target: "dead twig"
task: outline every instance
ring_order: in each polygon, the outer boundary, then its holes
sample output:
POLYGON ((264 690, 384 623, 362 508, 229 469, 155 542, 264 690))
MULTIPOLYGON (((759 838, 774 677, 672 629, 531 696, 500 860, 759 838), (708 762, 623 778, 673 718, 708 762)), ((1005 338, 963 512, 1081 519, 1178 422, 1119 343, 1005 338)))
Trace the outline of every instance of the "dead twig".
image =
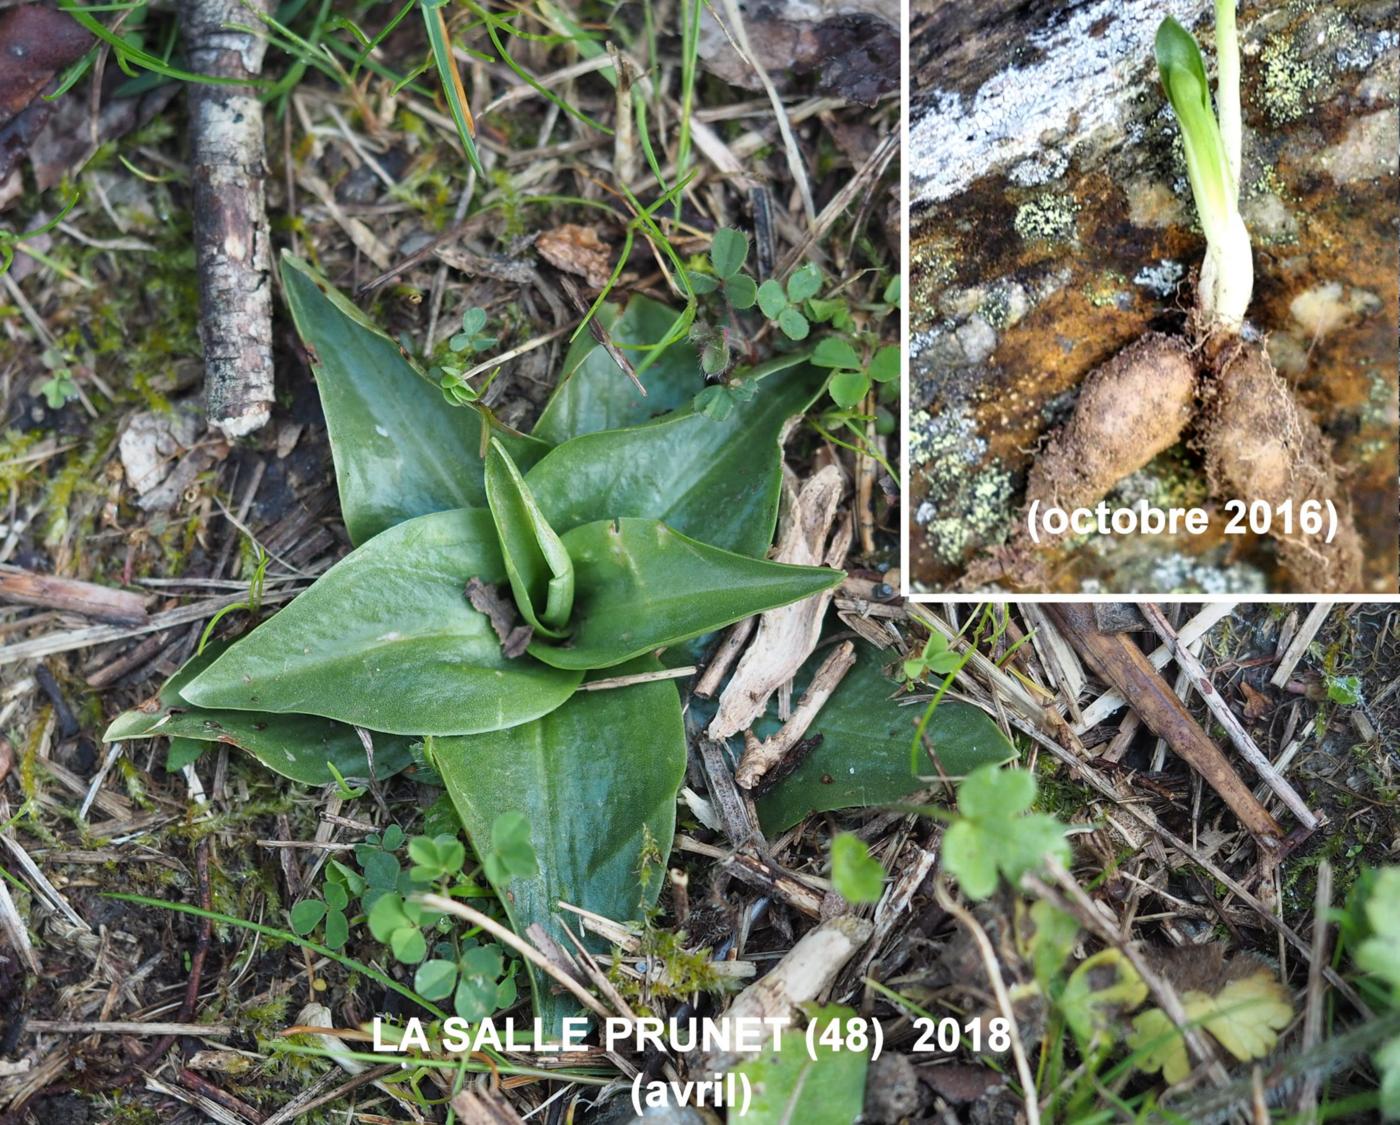
POLYGON ((1255 797, 1221 752, 1172 691, 1141 651, 1121 634, 1099 633, 1090 606, 1069 603, 1047 606, 1047 611, 1097 673, 1130 700, 1150 730, 1167 740, 1172 749, 1198 773, 1225 802, 1244 825, 1266 848, 1276 849, 1284 834, 1280 825, 1255 797))

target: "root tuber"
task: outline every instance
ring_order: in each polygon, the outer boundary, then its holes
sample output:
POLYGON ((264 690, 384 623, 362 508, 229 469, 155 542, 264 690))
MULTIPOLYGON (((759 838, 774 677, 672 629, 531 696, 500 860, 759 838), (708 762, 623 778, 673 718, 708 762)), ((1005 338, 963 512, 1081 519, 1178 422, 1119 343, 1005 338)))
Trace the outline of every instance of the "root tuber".
POLYGON ((1070 419, 1052 435, 1030 469, 1023 512, 1006 547, 969 568, 962 584, 971 587, 1002 579, 1016 586, 1037 585, 1043 577, 1036 553, 1048 547, 1051 536, 1043 533, 1039 547, 1030 540, 1026 519, 1033 504, 1070 510, 1094 505, 1120 481, 1178 442, 1194 414, 1198 381, 1195 363, 1183 339, 1152 333, 1143 337, 1087 376, 1070 419))
POLYGON ((1213 496, 1265 502, 1276 510, 1288 500, 1296 513, 1305 501, 1332 501, 1338 508, 1338 529, 1330 545, 1320 536, 1306 536, 1295 526, 1291 535, 1276 525, 1273 534, 1292 589, 1310 593, 1333 593, 1360 590, 1362 578, 1361 544, 1326 441, 1318 425, 1297 402, 1290 388, 1274 369, 1261 343, 1232 341, 1218 350, 1209 398, 1200 418, 1196 443, 1202 451, 1213 496))

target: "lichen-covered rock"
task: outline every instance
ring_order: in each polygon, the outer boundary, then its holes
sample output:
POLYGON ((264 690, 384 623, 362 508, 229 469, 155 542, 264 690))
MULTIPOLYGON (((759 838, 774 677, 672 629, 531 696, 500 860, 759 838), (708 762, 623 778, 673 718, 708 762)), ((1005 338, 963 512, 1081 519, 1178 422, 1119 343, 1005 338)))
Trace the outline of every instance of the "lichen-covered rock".
MULTIPOLYGON (((1212 68, 1211 5, 1203 0, 1043 0, 972 5, 924 0, 915 3, 911 127, 911 580, 926 589, 946 588, 977 557, 1007 538, 1037 448, 1069 412, 1087 375, 1147 331, 1181 332, 1204 248, 1186 178, 1180 135, 1158 84, 1151 46, 1158 23, 1168 13, 1195 30, 1212 68)), ((1364 542, 1367 588, 1394 593, 1396 539, 1397 95, 1400 91, 1400 45, 1390 0, 1262 0, 1239 10, 1245 134, 1241 209, 1254 241, 1256 285, 1249 323, 1268 338, 1269 355, 1331 445, 1364 542)), ((1270 540, 1228 541, 1214 533, 1199 540, 1074 542, 1052 570, 1054 589, 1144 590, 1145 574, 1192 589, 1253 588, 1262 573, 1275 588, 1278 556, 1270 540), (1144 567, 1154 556, 1173 565, 1144 567)), ((1204 477, 1199 458, 1183 445, 1165 454, 1119 487, 1181 503, 1200 501, 1204 477)))

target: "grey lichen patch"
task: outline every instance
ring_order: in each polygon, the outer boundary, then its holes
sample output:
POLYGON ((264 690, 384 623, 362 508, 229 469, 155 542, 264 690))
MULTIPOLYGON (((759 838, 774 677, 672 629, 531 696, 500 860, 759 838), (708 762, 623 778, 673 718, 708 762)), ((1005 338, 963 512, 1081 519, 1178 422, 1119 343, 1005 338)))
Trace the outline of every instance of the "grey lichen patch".
POLYGON ((1176 293, 1185 276, 1186 270, 1181 262, 1171 259, 1162 259, 1143 266, 1133 278, 1133 283, 1145 289, 1156 297, 1168 298, 1176 293))
POLYGON ((1047 192, 1028 201, 1019 207, 1014 220, 1014 228, 1020 237, 1029 242, 1067 242, 1075 239, 1079 206, 1073 196, 1061 193, 1047 192))
POLYGON ((1023 285, 1013 279, 1003 278, 989 285, 978 311, 984 320, 998 331, 1003 331, 1019 322, 1033 306, 1034 298, 1023 285))
POLYGON ((1055 163, 1035 164, 1035 155, 1045 151, 1045 134, 1057 134, 1056 149, 1075 157, 1080 145, 1113 133, 1131 110, 1118 95, 1127 71, 1140 76, 1144 87, 1156 80, 1151 65, 1153 36, 1162 16, 1170 15, 1193 25, 1202 12, 1202 0, 1088 0, 1056 9, 1056 18, 1027 36, 1024 51, 984 81, 970 97, 951 89, 924 90, 926 109, 912 120, 908 155, 913 201, 931 203, 954 197, 975 180, 999 169, 1018 168, 1024 178, 1051 172, 1055 163))
POLYGON ((1171 593, 1198 593, 1211 595, 1263 593, 1269 589, 1266 575, 1255 566, 1238 562, 1228 566, 1179 553, 1170 553, 1157 559, 1151 569, 1148 584, 1139 588, 1171 593))
POLYGON ((952 566, 964 562, 970 550, 1003 542, 1012 509, 1013 485, 1010 473, 998 466, 975 471, 986 452, 986 441, 978 434, 974 420, 962 409, 950 409, 937 412, 917 411, 910 418, 909 461, 926 486, 924 499, 914 513, 915 523, 922 528, 929 549, 936 558, 952 566))
POLYGON ((1017 186, 1028 187, 1040 186, 1057 180, 1065 174, 1069 165, 1069 158, 1062 152, 1055 148, 1033 154, 1013 167, 1008 174, 1008 179, 1017 186))

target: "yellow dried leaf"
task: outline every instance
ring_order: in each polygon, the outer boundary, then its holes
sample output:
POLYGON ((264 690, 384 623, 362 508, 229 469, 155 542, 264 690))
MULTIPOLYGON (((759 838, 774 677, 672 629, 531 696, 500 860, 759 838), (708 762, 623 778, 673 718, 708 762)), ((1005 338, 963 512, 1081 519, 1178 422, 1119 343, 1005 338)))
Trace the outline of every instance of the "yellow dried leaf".
POLYGON ((1267 968, 1261 968, 1249 976, 1231 981, 1213 997, 1199 992, 1187 992, 1181 999, 1192 1021, 1199 1021, 1237 1060, 1246 1061, 1266 1055, 1277 1042, 1278 1034, 1293 1018, 1293 1010, 1289 993, 1267 968))
POLYGON ((1161 1071, 1165 1080, 1171 1084, 1181 1081, 1190 1073, 1190 1066, 1182 1034, 1159 1008, 1151 1008, 1136 1016, 1133 1021, 1133 1031, 1128 1038, 1128 1047, 1137 1055, 1136 1068, 1146 1073, 1161 1071))

